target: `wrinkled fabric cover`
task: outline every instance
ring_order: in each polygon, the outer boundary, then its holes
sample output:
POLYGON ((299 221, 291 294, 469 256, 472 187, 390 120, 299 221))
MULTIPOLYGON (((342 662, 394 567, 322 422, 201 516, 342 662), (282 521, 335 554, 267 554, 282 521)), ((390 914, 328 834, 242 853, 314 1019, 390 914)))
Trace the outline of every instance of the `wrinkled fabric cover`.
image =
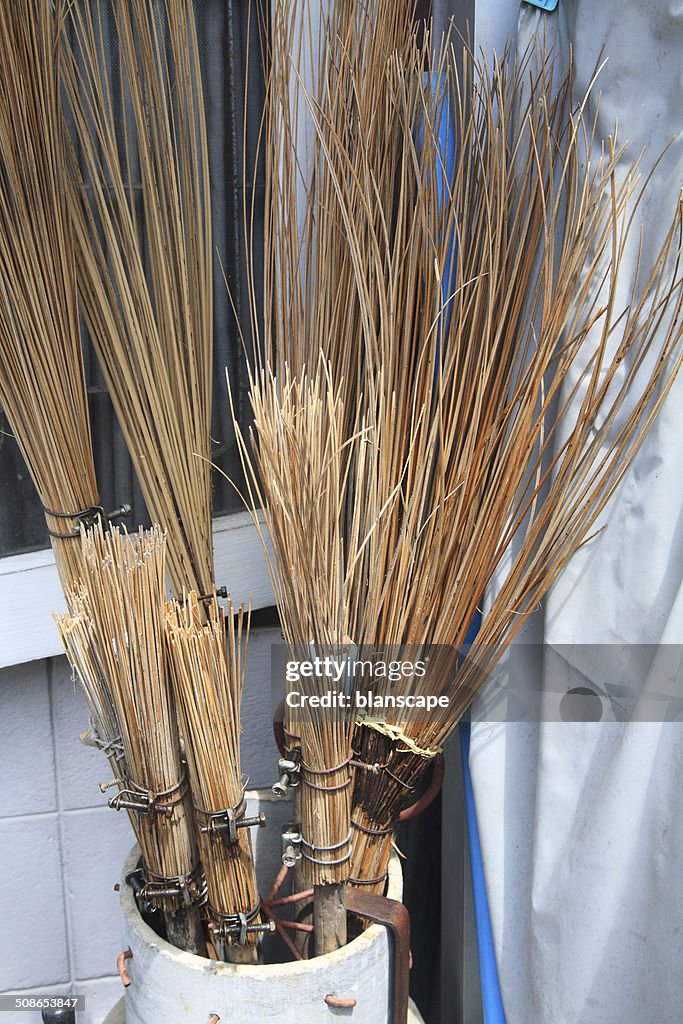
MULTIPOLYGON (((683 1019, 683 731, 678 724, 619 722, 619 710, 606 701, 600 723, 559 722, 486 724, 474 708, 470 758, 499 971, 508 1024, 677 1024, 683 1019)), ((592 645, 572 685, 643 688, 653 670, 654 649, 629 647, 616 680, 612 645, 675 644, 683 642, 683 375, 604 518, 604 530, 573 559, 520 641, 592 645)), ((643 259, 647 265, 662 240, 683 179, 683 2, 560 0, 559 12, 550 16, 522 3, 518 28, 518 47, 543 34, 565 65, 570 46, 574 52, 578 96, 586 89, 603 50, 608 62, 599 77, 601 96, 598 135, 607 135, 618 118, 620 141, 629 141, 632 156, 647 146, 642 168, 647 173, 655 156, 674 138, 656 172, 640 216, 646 232, 643 259)), ((537 646, 516 650, 511 669, 513 680, 555 690, 537 646)), ((636 236, 622 274, 624 296, 635 272, 636 236)))

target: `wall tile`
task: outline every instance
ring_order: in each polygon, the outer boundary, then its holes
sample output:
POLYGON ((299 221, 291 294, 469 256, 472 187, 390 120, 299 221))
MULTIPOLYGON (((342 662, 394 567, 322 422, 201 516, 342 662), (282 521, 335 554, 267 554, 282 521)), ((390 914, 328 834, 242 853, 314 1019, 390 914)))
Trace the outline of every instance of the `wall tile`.
MULTIPOLYGON (((30 989, 12 990, 6 994, 12 995, 44 997, 72 995, 69 983, 63 983, 44 987, 35 987, 30 989)), ((17 1011, 2 1012, 2 1024, 42 1024, 41 1011, 21 1010, 17 1011)), ((81 1024, 79 1016, 78 1024, 81 1024)))
POLYGON ((80 734, 90 728, 87 707, 79 686, 72 683, 71 670, 64 656, 50 660, 50 684, 54 723, 58 778, 61 808, 66 809, 105 806, 106 800, 98 788, 98 783, 111 778, 111 770, 105 756, 97 749, 85 746, 79 740, 80 734))
POLYGON ((105 807, 101 809, 64 812, 62 823, 64 854, 64 867, 70 914, 71 936, 75 979, 84 979, 110 975, 121 947, 118 898, 113 886, 119 882, 123 862, 135 840, 127 816, 105 807))
POLYGON ((55 773, 46 663, 41 661, 0 670, 0 778, 3 782, 0 792, 0 818, 5 816, 54 811, 57 806, 55 773))
POLYGON ((62 884, 57 815, 42 815, 34 818, 12 818, 0 820, 0 849, 2 853, 2 870, 0 874, 0 905, 3 909, 0 931, 0 990, 28 988, 58 984, 69 980, 65 915, 62 884))
POLYGON ((85 1013, 77 1015, 77 1024, 102 1024, 105 1019, 114 1006, 122 997, 124 991, 118 975, 111 977, 105 977, 84 981, 75 982, 73 988, 74 993, 85 995, 85 1013))

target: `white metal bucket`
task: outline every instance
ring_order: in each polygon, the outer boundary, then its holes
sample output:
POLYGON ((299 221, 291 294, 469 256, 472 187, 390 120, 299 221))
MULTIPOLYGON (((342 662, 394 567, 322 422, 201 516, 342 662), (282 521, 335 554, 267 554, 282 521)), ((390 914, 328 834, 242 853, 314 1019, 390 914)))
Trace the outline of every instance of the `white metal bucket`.
MULTIPOLYGON (((125 992, 125 1024, 206 1024, 213 1013, 225 1024, 339 1024, 339 1020, 354 1024, 389 1024, 392 1010, 392 945, 384 926, 373 925, 339 951, 306 961, 260 966, 224 964, 183 952, 159 937, 141 918, 132 890, 125 883, 125 876, 135 868, 140 852, 134 847, 124 866, 121 893, 123 948, 130 948, 133 956, 125 962, 131 983, 125 992), (344 1009, 327 1005, 325 996, 355 1000, 355 1006, 344 1009)), ((390 865, 387 895, 399 901, 402 897, 402 874, 398 858, 394 855, 390 865)), ((273 878, 278 866, 272 857, 273 878)))

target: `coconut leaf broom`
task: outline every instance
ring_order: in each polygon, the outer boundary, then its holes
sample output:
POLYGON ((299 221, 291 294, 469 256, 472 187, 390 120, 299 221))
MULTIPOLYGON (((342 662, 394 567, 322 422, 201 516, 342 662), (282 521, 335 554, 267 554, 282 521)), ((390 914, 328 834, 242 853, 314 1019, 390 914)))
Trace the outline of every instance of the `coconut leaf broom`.
POLYGON ((78 522, 96 515, 100 502, 95 476, 78 317, 74 241, 68 210, 68 183, 61 156, 63 135, 58 41, 65 8, 43 0, 1 5, 0 17, 0 398, 42 504, 62 586, 67 590, 77 582, 80 563, 78 522))
MULTIPOLYGON (((114 25, 120 80, 116 88, 106 53, 104 15, 87 4, 73 3, 63 44, 66 53, 64 79, 72 126, 71 145, 67 150, 72 177, 71 208, 74 222, 80 299, 91 336, 152 518, 166 530, 169 578, 175 598, 194 593, 193 610, 184 624, 194 638, 187 644, 204 650, 199 685, 205 685, 205 701, 217 700, 232 672, 213 612, 214 579, 212 541, 210 440, 213 336, 212 257, 207 138, 194 16, 190 1, 154 4, 138 1, 114 6, 114 25), (198 629, 197 616, 206 622, 207 630, 198 629)), ((253 912, 253 897, 244 905, 223 904, 215 899, 256 892, 249 839, 244 832, 228 859, 209 858, 205 869, 221 874, 209 880, 215 914, 228 918, 253 912)), ((192 718, 184 717, 181 726, 193 784, 212 773, 230 780, 235 770, 230 746, 207 750, 192 718)), ((229 734, 239 736, 239 701, 221 705, 224 713, 236 716, 222 725, 229 734)), ((184 675, 176 670, 177 706, 185 707, 184 675)), ((225 943, 228 958, 241 959, 236 942, 225 943)), ((193 797, 198 808, 206 794, 200 789, 193 797)), ((252 920, 250 936, 255 936, 259 921, 252 920)), ((246 952, 256 955, 251 937, 246 952)))
MULTIPOLYGON (((1 6, 0 11, 0 390, 0 398, 42 504, 59 576, 68 600, 78 587, 82 568, 80 526, 103 517, 95 475, 78 315, 74 238, 68 207, 68 178, 61 157, 63 142, 59 39, 66 6, 43 0, 1 6)), ((93 682, 85 691, 93 728, 87 740, 103 749, 115 767, 121 761, 120 732, 106 684, 95 668, 100 659, 91 638, 83 636, 81 649, 92 670, 78 676, 93 682)))
MULTIPOLYGON (((636 164, 617 174, 625 154, 609 139, 596 166, 584 159, 596 132, 584 106, 572 107, 571 78, 553 86, 553 64, 527 56, 513 69, 499 61, 491 74, 464 51, 464 68, 450 40, 425 56, 409 26, 393 55, 344 61, 358 50, 338 26, 376 40, 385 8, 379 3, 363 7, 339 4, 328 38, 336 59, 323 58, 316 99, 307 98, 319 143, 302 223, 295 221, 290 200, 301 182, 293 148, 297 110, 287 74, 268 111, 285 129, 272 141, 269 201, 272 261, 267 266, 263 364, 276 369, 254 376, 255 455, 271 517, 277 596, 285 607, 303 572, 316 582, 316 629, 324 636, 326 608, 344 609, 344 629, 355 644, 394 650, 461 644, 487 584, 514 540, 512 570, 485 622, 483 655, 469 657, 461 669, 413 680, 413 692, 447 693, 452 712, 428 720, 392 715, 358 726, 355 759, 378 771, 357 770, 353 870, 358 880, 380 885, 397 814, 410 791, 501 653, 571 556, 590 535, 663 402, 679 365, 681 208, 677 209, 654 266, 633 283, 630 300, 617 302, 617 278, 640 194, 636 164), (356 533, 370 571, 348 575, 345 562, 315 560, 315 547, 293 562, 281 534, 314 514, 305 487, 289 504, 276 489, 274 463, 318 461, 324 432, 276 430, 285 414, 293 424, 306 416, 289 364, 296 364, 324 410, 331 400, 344 402, 348 426, 338 439, 341 451, 362 424, 367 448, 380 438, 370 459, 380 495, 363 523, 363 492, 346 489, 346 525, 339 549, 356 533), (452 119, 454 170, 445 177, 441 131, 446 107, 452 119), (562 415, 577 394, 582 398, 577 418, 562 415), (346 76, 347 90, 328 90, 329 80, 346 76), (297 393, 299 408, 286 409, 297 393)), ((280 67, 298 51, 288 36, 292 11, 280 23, 280 67)))

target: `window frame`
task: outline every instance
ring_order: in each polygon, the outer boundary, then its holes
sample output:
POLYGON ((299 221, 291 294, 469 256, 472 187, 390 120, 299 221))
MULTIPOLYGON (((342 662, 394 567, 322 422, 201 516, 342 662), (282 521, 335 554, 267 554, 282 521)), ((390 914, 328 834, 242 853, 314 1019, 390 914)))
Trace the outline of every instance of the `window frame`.
MULTIPOLYGON (((0 669, 64 654, 53 618, 53 613, 63 611, 65 603, 51 548, 0 558, 0 669)), ((254 610, 275 604, 263 546, 249 511, 236 511, 215 518, 213 522, 214 561, 217 587, 226 586, 234 604, 251 601, 254 610)), ((263 513, 259 512, 259 521, 266 534, 263 513)))

